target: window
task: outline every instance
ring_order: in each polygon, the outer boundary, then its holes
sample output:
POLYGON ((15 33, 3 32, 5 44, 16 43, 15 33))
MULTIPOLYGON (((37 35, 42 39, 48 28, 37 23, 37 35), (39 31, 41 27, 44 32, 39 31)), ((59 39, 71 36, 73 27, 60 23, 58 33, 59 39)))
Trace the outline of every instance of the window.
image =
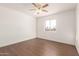
POLYGON ((45 31, 56 31, 56 20, 46 20, 45 25, 45 31))

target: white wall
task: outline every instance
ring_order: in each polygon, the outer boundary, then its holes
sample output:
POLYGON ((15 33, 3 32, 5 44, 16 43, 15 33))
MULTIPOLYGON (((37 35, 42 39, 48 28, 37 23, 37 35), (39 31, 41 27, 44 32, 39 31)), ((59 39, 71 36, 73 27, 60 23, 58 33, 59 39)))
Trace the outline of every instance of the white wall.
POLYGON ((76 23, 76 42, 75 42, 77 50, 78 50, 78 54, 79 52, 79 4, 77 4, 76 15, 77 16, 76 20, 77 18, 76 23))
POLYGON ((34 17, 33 19, 33 17, 23 13, 13 10, 1 7, 0 8, 0 47, 15 43, 26 40, 31 39, 36 37, 36 21, 34 17))
POLYGON ((66 11, 52 15, 47 16, 43 17, 37 18, 37 37, 46 39, 59 42, 65 43, 73 45, 75 44, 75 10, 68 10, 70 11, 66 11), (45 20, 49 20, 50 19, 56 19, 57 24, 56 25, 56 33, 54 32, 52 32, 48 31, 50 32, 44 30, 45 20))
POLYGON ((75 41, 75 12, 74 10, 62 12, 63 13, 59 13, 52 15, 44 17, 38 18, 35 20, 35 18, 31 16, 17 11, 2 7, 0 7, 0 47, 15 43, 30 39, 35 38, 36 36, 36 31, 37 33, 37 37, 48 39, 54 41, 65 43, 74 45, 75 41), (57 29, 56 33, 52 32, 45 32, 44 29, 44 24, 45 20, 52 19, 53 19, 53 15, 57 22, 57 29), (36 24, 37 22, 37 26, 36 24), (37 31, 36 29, 37 27, 37 31))

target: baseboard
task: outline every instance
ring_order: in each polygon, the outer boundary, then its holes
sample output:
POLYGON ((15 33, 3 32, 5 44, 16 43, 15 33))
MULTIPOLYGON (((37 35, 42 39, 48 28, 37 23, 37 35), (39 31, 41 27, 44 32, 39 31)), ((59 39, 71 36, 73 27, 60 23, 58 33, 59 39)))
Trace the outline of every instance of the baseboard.
POLYGON ((17 41, 6 43, 8 44, 5 43, 1 45, 0 44, 0 48, 3 47, 5 47, 11 45, 22 42, 27 40, 31 40, 37 37, 31 37, 29 38, 24 38, 17 41))
MULTIPOLYGON (((22 42, 27 40, 36 39, 34 38, 41 39, 48 40, 48 39, 37 37, 33 37, 29 38, 25 38, 18 40, 20 41, 13 42, 6 44, 0 45, 0 47, 3 47, 11 45, 22 42)), ((74 45, 69 44, 57 41, 55 41, 53 42, 61 43, 69 45, 74 46, 74 45)), ((54 40, 50 40, 48 41, 52 41, 54 40)), ((77 48, 77 50, 78 50, 78 49, 77 48)))
POLYGON ((42 39, 51 41, 64 44, 74 46, 76 45, 74 45, 62 42, 51 40, 45 38, 37 37, 38 39, 42 39))
POLYGON ((79 50, 77 46, 76 45, 76 49, 79 55, 79 50))

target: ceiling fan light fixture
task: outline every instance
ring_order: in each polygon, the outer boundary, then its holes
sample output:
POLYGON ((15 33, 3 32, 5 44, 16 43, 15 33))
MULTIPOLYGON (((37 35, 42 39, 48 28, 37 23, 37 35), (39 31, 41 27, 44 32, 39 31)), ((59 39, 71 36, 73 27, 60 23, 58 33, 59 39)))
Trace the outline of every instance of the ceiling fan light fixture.
POLYGON ((36 9, 32 9, 35 10, 35 14, 39 14, 43 12, 49 12, 45 9, 43 8, 45 8, 49 5, 48 4, 44 4, 36 3, 32 3, 35 8, 36 9))

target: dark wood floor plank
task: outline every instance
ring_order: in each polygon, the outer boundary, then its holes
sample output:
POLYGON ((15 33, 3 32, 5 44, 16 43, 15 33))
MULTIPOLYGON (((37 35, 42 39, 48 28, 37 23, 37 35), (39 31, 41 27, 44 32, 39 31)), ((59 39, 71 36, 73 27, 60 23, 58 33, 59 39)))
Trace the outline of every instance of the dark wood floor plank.
POLYGON ((38 38, 34 39, 31 40, 25 41, 15 44, 0 48, 0 55, 7 56, 78 56, 77 50, 76 50, 75 46, 65 44, 51 41, 38 38))

